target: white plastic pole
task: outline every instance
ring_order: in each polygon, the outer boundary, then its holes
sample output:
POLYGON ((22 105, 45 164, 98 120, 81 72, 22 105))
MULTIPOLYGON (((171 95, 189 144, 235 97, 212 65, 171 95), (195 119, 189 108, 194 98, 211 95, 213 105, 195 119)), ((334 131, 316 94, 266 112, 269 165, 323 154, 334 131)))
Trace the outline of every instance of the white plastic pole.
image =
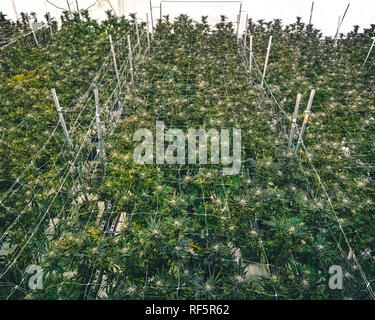
POLYGON ((242 8, 242 1, 240 4, 238 17, 237 24, 237 45, 239 42, 239 30, 241 18, 242 8))
POLYGON ((261 87, 263 87, 264 82, 266 74, 267 67, 269 58, 270 50, 271 50, 272 36, 270 36, 268 45, 266 57, 263 73, 261 83, 261 87))
POLYGON ((73 149, 73 145, 68 132, 64 118, 62 111, 56 92, 54 88, 51 89, 52 94, 56 107, 58 113, 59 119, 61 125, 65 136, 68 142, 69 147, 71 151, 73 149))
POLYGON ((245 27, 244 40, 243 44, 244 42, 244 46, 246 46, 247 35, 248 21, 248 14, 246 14, 245 27))
POLYGON ((30 19, 28 15, 27 16, 27 17, 30 29, 31 29, 34 39, 36 43, 36 45, 38 45, 38 41, 32 25, 30 21, 30 19))
POLYGON ((129 58, 130 67, 131 81, 132 82, 134 81, 133 66, 133 61, 131 45, 130 36, 129 34, 127 37, 128 44, 129 58))
POLYGON ((296 124, 298 113, 300 103, 302 95, 299 93, 298 93, 295 107, 294 112, 292 119, 292 123, 290 133, 288 144, 288 148, 290 148, 293 142, 295 132, 296 124))
POLYGON ((95 102, 96 110, 96 123, 98 136, 99 146, 99 152, 100 162, 103 167, 104 164, 104 151, 102 135, 101 128, 100 116, 99 101, 98 89, 94 89, 95 102))
POLYGON ((147 25, 146 23, 147 39, 147 49, 150 50, 150 40, 149 25, 149 18, 148 13, 146 13, 146 17, 147 25))
POLYGON ((51 16, 49 11, 48 14, 47 12, 49 22, 49 26, 51 37, 52 39, 53 35, 53 34, 51 22, 51 16))
POLYGON ((153 34, 154 25, 153 24, 153 15, 152 8, 152 4, 151 0, 150 1, 150 11, 151 25, 151 30, 153 34))
POLYGON ((237 16, 237 24, 236 39, 238 45, 239 39, 239 30, 241 15, 241 11, 237 16))
POLYGON ((11 0, 12 7, 15 15, 16 20, 20 19, 19 18, 19 16, 16 5, 15 6, 15 1, 13 0, 11 0))
POLYGON ((136 29, 137 41, 137 45, 140 46, 140 39, 139 35, 138 22, 136 14, 135 15, 135 25, 136 29))
POLYGON ((363 65, 363 68, 367 62, 368 58, 369 58, 373 48, 375 44, 375 38, 374 36, 372 44, 367 55, 363 65))
MULTIPOLYGON (((73 144, 70 138, 69 133, 66 126, 65 120, 63 116, 62 110, 60 106, 58 98, 56 92, 54 88, 51 89, 51 90, 53 98, 55 103, 59 118, 63 131, 68 143, 69 150, 73 151, 73 144)), ((80 170, 77 166, 76 168, 80 185, 84 184, 83 183, 82 175, 80 170)), ((87 195, 85 195, 86 200, 87 199, 87 195)))
POLYGON ((303 136, 306 129, 309 117, 311 113, 311 108, 315 93, 315 90, 312 90, 310 94, 310 95, 308 103, 307 108, 305 111, 304 119, 300 133, 296 149, 296 155, 301 145, 303 140, 303 136))
POLYGON ((252 66, 253 54, 253 37, 254 36, 250 35, 249 52, 249 71, 251 74, 252 70, 252 66))
POLYGON ((112 56, 113 58, 114 66, 116 74, 117 80, 118 80, 119 90, 121 89, 120 82, 120 78, 117 66, 116 57, 114 48, 112 38, 110 34, 109 36, 110 44, 112 56))

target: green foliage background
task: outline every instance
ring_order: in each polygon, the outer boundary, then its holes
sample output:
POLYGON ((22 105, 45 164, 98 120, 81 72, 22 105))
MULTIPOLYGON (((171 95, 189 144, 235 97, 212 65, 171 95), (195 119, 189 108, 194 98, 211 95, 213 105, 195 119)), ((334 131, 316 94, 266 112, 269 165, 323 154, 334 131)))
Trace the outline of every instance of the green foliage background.
MULTIPOLYGON (((364 69, 362 64, 374 35, 375 25, 359 34, 357 27, 345 37, 341 35, 338 47, 310 25, 304 25, 298 17, 296 24, 282 26, 281 20, 248 22, 248 32, 253 36, 255 59, 260 68, 263 64, 269 35, 273 36, 266 90, 260 88, 258 71, 248 72, 248 49, 237 44, 233 25, 224 19, 211 29, 205 16, 198 23, 183 14, 171 22, 167 16, 155 26, 150 52, 138 64, 134 83, 121 77, 123 90, 117 94, 123 108, 122 118, 116 127, 106 120, 104 135, 106 157, 105 168, 83 176, 84 190, 75 190, 77 175, 69 172, 67 183, 61 179, 76 154, 82 168, 88 154, 76 152, 96 110, 93 103, 82 109, 80 98, 89 90, 109 50, 108 33, 120 37, 134 26, 134 20, 118 19, 109 13, 106 21, 99 23, 90 19, 86 11, 82 17, 63 15, 61 29, 53 22, 54 37, 37 47, 21 41, 8 48, 2 59, 1 77, 0 210, 0 244, 9 243, 26 247, 7 271, 14 255, 0 257, 1 298, 38 299, 369 299, 375 272, 371 250, 374 246, 374 80, 375 62, 371 58, 364 69), (187 134, 187 128, 240 128, 242 133, 242 170, 238 176, 222 176, 222 165, 137 165, 133 160, 133 133, 140 128, 154 129, 156 119, 163 120, 167 127, 184 129, 187 134), (297 155, 286 147, 290 123, 275 103, 275 99, 288 114, 292 114, 297 93, 303 93, 302 108, 306 105, 309 93, 313 87, 317 91, 307 132, 304 139, 306 147, 297 155), (64 135, 59 126, 52 140, 47 140, 58 120, 50 92, 51 87, 57 88, 67 122, 73 129, 74 151, 67 150, 64 135), (31 261, 44 269, 43 290, 29 290, 24 271, 31 261), (328 286, 330 265, 342 265, 345 274, 343 290, 331 290, 328 286), (52 237, 47 237, 44 231, 53 217, 60 217, 52 237), (109 228, 122 214, 126 217, 120 232, 114 234, 109 228), (261 265, 266 269, 262 277, 251 275, 248 268, 261 265), (89 193, 98 197, 78 203, 75 198, 89 193), (98 219, 98 200, 105 203, 104 214, 98 219), (23 172, 27 172, 16 183, 17 191, 9 195, 8 191, 23 172), (29 169, 30 159, 36 155, 35 164, 29 169), (79 116, 79 125, 73 127, 79 116)), ((27 25, 9 23, 8 28, 16 32, 27 25)), ((113 86, 101 88, 104 97, 109 96, 113 86)), ((111 83, 115 78, 113 71, 103 79, 111 83)), ((303 122, 301 111, 297 123, 303 122)))

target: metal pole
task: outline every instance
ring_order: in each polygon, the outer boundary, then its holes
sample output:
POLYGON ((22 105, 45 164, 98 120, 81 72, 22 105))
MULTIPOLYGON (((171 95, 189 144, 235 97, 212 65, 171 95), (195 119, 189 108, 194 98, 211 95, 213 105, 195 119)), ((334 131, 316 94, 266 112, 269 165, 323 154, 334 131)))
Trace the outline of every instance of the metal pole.
POLYGON ((68 0, 66 1, 67 3, 68 8, 70 19, 72 16, 72 14, 69 1, 68 0))
POLYGON ((270 50, 271 50, 272 36, 270 36, 267 50, 266 58, 265 62, 264 69, 261 82, 261 87, 263 87, 264 82, 266 74, 267 67, 269 58, 270 50))
POLYGON ((116 75, 118 82, 119 89, 121 92, 120 79, 120 78, 117 66, 116 57, 113 44, 111 35, 109 35, 110 44, 112 56, 113 58, 114 66, 116 74, 116 75))
POLYGON ((252 68, 253 52, 253 37, 254 36, 250 35, 249 52, 249 71, 251 74, 252 68))
POLYGON ((146 15, 146 20, 147 22, 146 27, 147 31, 146 29, 147 33, 147 49, 150 50, 150 41, 149 26, 149 17, 147 12, 146 15))
POLYGON ((364 67, 367 62, 368 58, 369 58, 373 48, 375 44, 375 38, 374 36, 372 44, 368 53, 364 62, 363 67, 364 67))
POLYGON ((100 113, 99 104, 99 100, 98 89, 94 89, 95 102, 96 110, 96 123, 98 135, 99 147, 99 153, 100 161, 102 168, 104 165, 104 151, 102 134, 101 130, 100 113))
POLYGON ((160 1, 160 20, 162 20, 162 4, 160 1))
POLYGON ((335 40, 334 44, 335 48, 337 45, 338 39, 337 39, 339 31, 340 26, 341 16, 339 16, 337 29, 334 39, 335 40))
POLYGON ((108 4, 110 5, 111 9, 116 17, 117 19, 118 17, 118 16, 111 3, 110 0, 108 0, 108 4))
POLYGON ((80 12, 78 4, 78 0, 76 0, 76 6, 79 18, 80 20, 80 12))
POLYGON ((56 107, 61 125, 65 136, 68 142, 69 148, 71 150, 73 149, 73 145, 69 135, 63 115, 62 111, 56 92, 54 88, 51 89, 52 94, 56 107))
POLYGON ((136 28, 137 42, 138 47, 140 44, 139 32, 137 18, 136 13, 135 15, 135 26, 136 28))
POLYGON ((129 34, 127 37, 128 44, 129 58, 130 67, 131 81, 132 82, 134 81, 133 66, 133 61, 131 45, 130 36, 129 34))
POLYGON ((339 30, 346 15, 350 5, 350 3, 349 3, 345 11, 342 20, 341 18, 341 22, 339 17, 339 23, 337 31, 335 37, 335 45, 337 45, 337 40, 339 32, 339 30))
POLYGON ((152 35, 154 31, 153 32, 154 27, 153 22, 153 17, 152 8, 152 4, 151 0, 150 1, 150 13, 151 23, 151 27, 152 35))
POLYGON ((313 0, 310 14, 309 24, 311 25, 312 20, 312 16, 314 7, 314 2, 313 0))
POLYGON ((290 148, 293 142, 295 132, 296 124, 298 113, 300 103, 302 95, 299 93, 298 93, 295 107, 294 112, 292 119, 292 123, 290 133, 288 144, 288 148, 290 148))
POLYGON ((36 43, 36 45, 38 45, 38 41, 36 36, 32 25, 30 21, 29 15, 27 15, 27 17, 30 29, 31 29, 34 39, 36 43))
POLYGON ((306 129, 309 117, 311 113, 311 108, 315 93, 315 90, 312 90, 310 94, 309 100, 308 103, 307 108, 305 111, 304 119, 300 133, 296 149, 295 153, 297 154, 301 145, 303 141, 303 136, 306 129))

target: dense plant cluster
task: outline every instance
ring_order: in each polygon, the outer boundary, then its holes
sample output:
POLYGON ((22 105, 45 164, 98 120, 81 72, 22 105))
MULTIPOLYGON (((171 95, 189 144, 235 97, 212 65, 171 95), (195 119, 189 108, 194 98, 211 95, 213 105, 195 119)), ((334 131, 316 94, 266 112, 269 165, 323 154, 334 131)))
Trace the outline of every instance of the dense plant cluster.
MULTIPOLYGON (((61 92, 61 105, 71 105, 72 114, 66 113, 67 122, 73 125, 73 140, 79 145, 90 126, 95 107, 91 99, 78 122, 75 106, 84 102, 77 98, 85 94, 109 50, 106 30, 122 37, 135 23, 110 17, 100 25, 88 17, 69 19, 66 14, 61 28, 49 43, 25 53, 21 47, 15 47, 2 70, 1 95, 5 97, 1 131, 1 193, 0 226, 1 234, 12 228, 0 241, 25 246, 19 256, 0 257, 0 278, 10 285, 0 287, 0 296, 34 299, 364 299, 371 298, 372 280, 375 276, 372 250, 374 243, 374 121, 374 61, 362 66, 374 32, 374 27, 359 34, 357 27, 335 45, 331 38, 323 39, 319 31, 299 21, 284 27, 280 22, 248 21, 248 33, 254 40, 254 69, 249 73, 248 45, 236 40, 234 26, 224 19, 213 28, 208 25, 206 16, 198 23, 183 14, 171 22, 168 15, 155 26, 150 50, 143 59, 135 60, 136 70, 134 81, 130 79, 127 57, 118 57, 122 78, 118 85, 113 69, 100 82, 101 101, 109 100, 123 107, 120 122, 112 123, 110 109, 103 107, 104 127, 105 165, 93 175, 83 171, 80 192, 71 192, 77 186, 78 174, 72 173, 66 182, 59 172, 78 155, 82 168, 89 156, 76 149, 69 151, 57 119, 49 89, 56 86, 61 92), (166 128, 181 128, 187 137, 188 128, 203 129, 240 128, 242 133, 241 172, 237 175, 222 176, 222 165, 205 165, 165 164, 139 165, 134 162, 134 131, 145 127, 154 132, 156 120, 164 121, 166 128), (291 119, 283 113, 292 114, 297 93, 303 93, 302 107, 306 105, 309 92, 314 88, 316 95, 303 147, 297 155, 286 147, 291 119), (22 176, 12 199, 7 197, 9 189, 50 135, 49 128, 58 128, 56 135, 37 157, 33 175, 22 176), (44 272, 43 290, 30 290, 24 270, 31 262, 41 266, 44 272), (328 285, 329 269, 333 264, 342 266, 345 276, 343 290, 331 290, 328 285), (267 42, 271 34, 273 42, 265 88, 259 85, 267 42), (30 232, 39 222, 42 226, 29 244, 30 232), (13 223, 25 204, 28 214, 13 223), (51 232, 44 234, 50 220, 56 218, 51 232)), ((138 48, 147 46, 140 41, 138 48)))

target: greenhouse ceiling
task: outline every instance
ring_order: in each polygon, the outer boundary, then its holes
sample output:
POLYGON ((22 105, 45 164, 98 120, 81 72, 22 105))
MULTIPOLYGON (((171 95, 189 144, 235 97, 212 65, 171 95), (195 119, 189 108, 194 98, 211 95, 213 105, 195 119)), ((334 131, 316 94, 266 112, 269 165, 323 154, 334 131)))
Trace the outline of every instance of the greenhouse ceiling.
MULTIPOLYGON (((375 2, 366 0, 332 0, 328 1, 322 0, 267 0, 257 1, 253 0, 233 1, 166 1, 152 0, 154 19, 158 18, 160 14, 160 2, 162 2, 162 15, 168 14, 173 17, 183 12, 196 19, 202 15, 209 15, 209 23, 216 23, 221 13, 226 15, 235 22, 239 7, 239 3, 242 3, 242 12, 255 20, 261 19, 268 20, 280 18, 286 23, 292 23, 298 15, 302 18, 304 22, 309 22, 312 2, 314 2, 312 22, 316 28, 322 30, 323 34, 329 36, 334 36, 337 28, 338 17, 342 17, 349 2, 350 7, 341 27, 340 31, 344 33, 349 32, 355 24, 362 28, 367 27, 375 21, 375 2)), ((39 16, 43 16, 47 10, 53 16, 60 16, 62 9, 68 10, 68 4, 72 11, 76 10, 77 2, 79 9, 88 9, 92 17, 101 19, 105 18, 105 11, 111 9, 119 15, 125 15, 136 12, 140 18, 145 18, 145 14, 150 11, 150 0, 144 0, 32 0, 2 0, 0 4, 0 10, 13 19, 23 11, 28 12, 35 12, 39 16)), ((244 26, 243 20, 240 26, 244 26)))

